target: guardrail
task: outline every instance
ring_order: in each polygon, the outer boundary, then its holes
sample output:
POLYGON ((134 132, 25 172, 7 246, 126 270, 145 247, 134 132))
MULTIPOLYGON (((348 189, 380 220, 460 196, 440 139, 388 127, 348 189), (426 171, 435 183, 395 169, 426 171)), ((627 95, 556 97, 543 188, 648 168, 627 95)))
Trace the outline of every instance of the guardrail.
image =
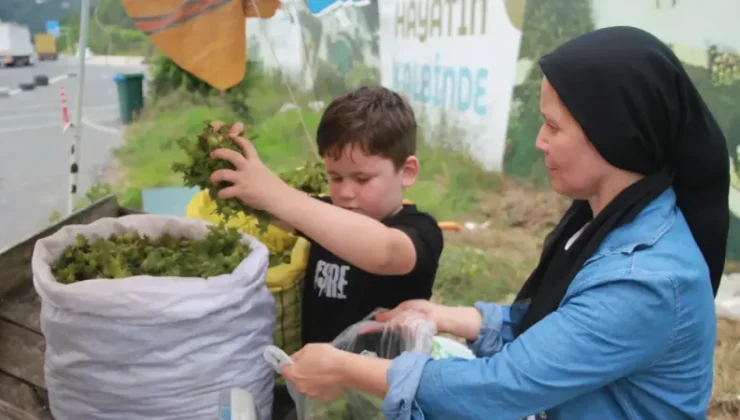
MULTIPOLYGON (((144 65, 144 57, 140 56, 115 56, 98 55, 87 58, 86 63, 90 65, 99 65, 122 66, 139 66, 144 65)), ((64 56, 69 59, 76 59, 76 57, 69 55, 64 56)))

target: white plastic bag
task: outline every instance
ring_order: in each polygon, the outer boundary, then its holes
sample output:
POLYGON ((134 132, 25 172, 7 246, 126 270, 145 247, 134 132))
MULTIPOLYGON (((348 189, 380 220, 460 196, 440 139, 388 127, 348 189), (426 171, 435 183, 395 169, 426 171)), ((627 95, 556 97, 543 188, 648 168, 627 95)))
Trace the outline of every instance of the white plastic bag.
POLYGON ((56 283, 50 267, 66 247, 72 244, 77 233, 93 239, 134 231, 156 238, 165 233, 195 239, 205 236, 208 224, 201 220, 157 215, 132 215, 119 218, 104 218, 87 225, 68 226, 36 243, 32 259, 34 285, 42 301, 40 321, 42 332, 46 338, 45 377, 52 413, 56 420, 148 419, 199 420, 218 418, 219 391, 242 387, 251 393, 262 419, 270 419, 274 381, 273 371, 262 355, 264 348, 272 343, 275 320, 274 301, 264 283, 268 266, 268 249, 254 238, 244 235, 253 251, 232 273, 206 279, 140 276, 121 279, 97 279, 68 284, 56 283))
POLYGON ((430 354, 433 359, 458 358, 466 359, 470 360, 475 358, 474 353, 466 346, 456 341, 446 337, 439 336, 435 336, 430 354))
POLYGON ((715 299, 716 313, 719 318, 722 318, 735 321, 740 321, 740 274, 736 273, 733 273, 728 275, 723 275, 718 292, 715 299))
MULTIPOLYGON (((282 368, 293 363, 292 359, 283 350, 276 346, 272 345, 265 348, 263 356, 278 374, 282 374, 282 368)), ((286 387, 295 404, 295 409, 297 420, 305 420, 306 408, 305 409, 306 399, 305 395, 299 393, 296 389, 295 385, 291 382, 286 380, 286 387)))

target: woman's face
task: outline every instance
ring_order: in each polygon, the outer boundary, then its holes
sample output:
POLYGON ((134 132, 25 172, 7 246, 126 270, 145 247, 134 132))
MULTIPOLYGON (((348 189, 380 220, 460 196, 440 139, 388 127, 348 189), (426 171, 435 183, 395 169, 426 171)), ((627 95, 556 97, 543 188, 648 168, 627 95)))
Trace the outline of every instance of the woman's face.
POLYGON ((544 161, 552 181, 552 188, 558 193, 574 199, 587 199, 595 195, 610 166, 599 154, 595 148, 588 140, 581 127, 561 101, 558 95, 547 79, 543 78, 541 88, 541 100, 540 107, 544 122, 538 134, 536 141, 536 146, 538 150, 544 153, 544 161))

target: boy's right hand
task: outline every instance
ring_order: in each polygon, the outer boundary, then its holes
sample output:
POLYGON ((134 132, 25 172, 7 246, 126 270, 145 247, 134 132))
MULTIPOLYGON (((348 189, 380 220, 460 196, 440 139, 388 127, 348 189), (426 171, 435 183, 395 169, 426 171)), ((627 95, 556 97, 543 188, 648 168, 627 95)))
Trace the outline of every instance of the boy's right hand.
MULTIPOLYGON (((244 132, 244 124, 240 122, 235 122, 231 127, 229 133, 230 137, 238 137, 243 136, 244 132)), ((218 130, 226 124, 224 121, 216 120, 211 122, 211 126, 214 130, 218 130)))
MULTIPOLYGON (((243 124, 237 123, 232 126, 229 134, 231 139, 241 148, 242 153, 226 148, 217 149, 211 153, 211 158, 227 160, 233 165, 235 169, 220 169, 211 174, 210 180, 215 186, 224 181, 233 184, 220 190, 217 196, 222 199, 238 198, 250 207, 271 212, 272 208, 281 197, 289 186, 276 175, 261 161, 255 148, 250 142, 239 135, 243 132, 243 124)), ((221 127, 223 122, 213 122, 212 127, 221 127)))
MULTIPOLYGON (((244 124, 240 122, 235 122, 231 127, 229 132, 229 136, 233 138, 241 138, 244 134, 244 124)), ((271 224, 281 229, 286 232, 293 233, 294 229, 291 225, 281 220, 272 220, 271 224)), ((212 121, 210 125, 213 129, 218 130, 227 123, 217 120, 216 121, 212 121)))

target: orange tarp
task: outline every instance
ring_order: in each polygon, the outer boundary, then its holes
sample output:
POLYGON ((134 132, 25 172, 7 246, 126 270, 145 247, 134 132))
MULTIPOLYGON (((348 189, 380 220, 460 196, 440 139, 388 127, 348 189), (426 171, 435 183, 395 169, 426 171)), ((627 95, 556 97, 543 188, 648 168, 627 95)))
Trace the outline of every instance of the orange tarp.
POLYGON ((243 80, 247 56, 246 39, 246 17, 271 18, 280 6, 279 0, 121 0, 126 12, 137 28, 146 34, 162 53, 168 56, 181 67, 217 89, 226 90, 243 80))

